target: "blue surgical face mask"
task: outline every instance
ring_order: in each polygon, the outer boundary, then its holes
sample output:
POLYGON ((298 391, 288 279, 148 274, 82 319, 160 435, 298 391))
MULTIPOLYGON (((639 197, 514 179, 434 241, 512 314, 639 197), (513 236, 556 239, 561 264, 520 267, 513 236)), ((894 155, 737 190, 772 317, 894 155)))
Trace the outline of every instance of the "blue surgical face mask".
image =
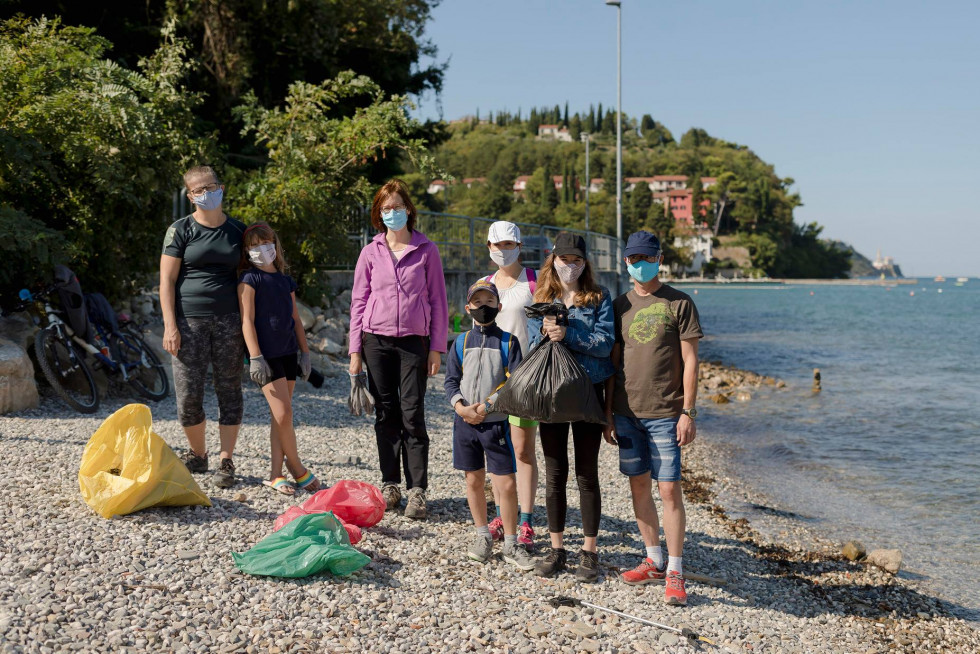
POLYGON ((203 210, 212 210, 221 207, 223 199, 223 189, 219 188, 213 192, 205 191, 201 196, 191 196, 190 198, 191 202, 203 210))
POLYGON ((641 283, 645 283, 650 281, 658 275, 660 262, 654 263, 643 261, 639 261, 634 264, 627 263, 627 270, 632 278, 641 283))
POLYGON ((406 209, 394 209, 386 212, 382 211, 382 219, 387 228, 393 231, 399 231, 405 228, 408 220, 408 215, 406 209))

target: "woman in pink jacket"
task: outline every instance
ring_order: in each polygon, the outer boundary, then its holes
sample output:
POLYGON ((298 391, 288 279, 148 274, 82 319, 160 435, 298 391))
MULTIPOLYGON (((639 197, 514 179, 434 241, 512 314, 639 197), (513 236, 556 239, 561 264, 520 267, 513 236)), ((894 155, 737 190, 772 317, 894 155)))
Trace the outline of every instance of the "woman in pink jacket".
POLYGON ((351 375, 360 375, 365 364, 369 372, 368 386, 376 404, 375 428, 382 476, 382 490, 389 511, 400 505, 401 462, 403 461, 407 495, 405 517, 425 519, 429 440, 424 419, 424 400, 426 377, 437 374, 447 345, 448 311, 444 274, 437 246, 414 228, 417 213, 404 182, 396 179, 388 182, 376 193, 371 210, 371 223, 380 232, 360 253, 356 267, 352 292, 349 346, 351 375))

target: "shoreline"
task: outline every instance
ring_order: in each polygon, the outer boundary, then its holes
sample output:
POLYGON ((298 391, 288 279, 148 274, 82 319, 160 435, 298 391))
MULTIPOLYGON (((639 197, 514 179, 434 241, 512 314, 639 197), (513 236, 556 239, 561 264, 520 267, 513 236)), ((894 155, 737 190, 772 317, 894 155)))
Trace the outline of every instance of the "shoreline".
MULTIPOLYGON (((246 576, 235 570, 229 553, 245 551, 270 532, 276 516, 308 496, 289 499, 260 485, 268 472, 268 408, 258 390, 249 385, 245 392, 246 419, 235 455, 240 483, 230 490, 213 487, 209 474, 193 475, 215 505, 210 508, 153 509, 111 520, 100 519, 78 496, 77 469, 83 446, 105 416, 135 399, 111 397, 96 416, 80 416, 45 394, 40 409, 0 417, 0 471, 9 481, 8 501, 0 510, 4 536, 0 541, 0 649, 69 651, 284 652, 498 652, 577 651, 628 652, 694 651, 673 634, 595 611, 549 608, 547 599, 567 594, 673 626, 689 626, 730 652, 978 651, 980 636, 960 619, 947 617, 940 602, 915 591, 915 582, 802 548, 814 539, 800 530, 785 546, 764 540, 748 521, 730 518, 719 497, 727 483, 713 464, 725 453, 711 445, 724 436, 701 433, 687 454, 688 536, 684 559, 690 600, 685 610, 662 604, 663 585, 630 587, 618 580, 618 572, 638 564, 642 551, 626 480, 618 471, 618 452, 605 444, 599 451, 604 510, 599 538, 601 573, 599 584, 580 585, 569 572, 548 580, 521 573, 498 560, 483 565, 470 562, 464 554, 472 532, 461 473, 452 469, 449 436, 453 417, 442 393, 440 376, 430 380, 425 404, 430 435, 429 520, 419 523, 391 513, 357 545, 373 562, 347 579, 325 576, 294 580, 246 576), (722 586, 694 581, 698 576, 724 579, 722 586), (917 614, 922 606, 928 607, 928 619, 917 614)), ((377 456, 371 419, 350 417, 345 404, 349 383, 341 362, 332 363, 323 389, 298 384, 294 411, 303 460, 328 484, 344 478, 377 483, 377 456)), ((178 452, 185 446, 172 398, 152 406, 155 431, 178 452)), ((567 546, 574 565, 582 537, 574 480, 569 480, 567 546)), ((537 449, 542 473, 534 516, 539 549, 547 543, 541 448, 537 449)), ((769 378, 706 362, 705 381, 722 369, 766 385, 769 378)), ((213 396, 204 404, 209 416, 217 415, 213 396)), ((213 424, 207 440, 213 448, 217 441, 213 424)))

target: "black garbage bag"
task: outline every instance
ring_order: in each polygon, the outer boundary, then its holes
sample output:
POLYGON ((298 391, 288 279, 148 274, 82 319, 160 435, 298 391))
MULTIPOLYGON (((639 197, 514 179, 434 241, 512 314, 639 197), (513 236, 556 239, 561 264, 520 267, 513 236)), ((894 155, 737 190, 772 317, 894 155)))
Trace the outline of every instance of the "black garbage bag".
MULTIPOLYGON (((492 410, 527 419, 551 423, 583 421, 606 424, 603 410, 600 406, 591 381, 587 373, 568 348, 560 342, 545 339, 530 351, 504 385, 491 400, 492 410)), ((567 309, 560 304, 540 303, 526 307, 525 311, 530 316, 556 315, 560 325, 562 311, 567 325, 567 309)))

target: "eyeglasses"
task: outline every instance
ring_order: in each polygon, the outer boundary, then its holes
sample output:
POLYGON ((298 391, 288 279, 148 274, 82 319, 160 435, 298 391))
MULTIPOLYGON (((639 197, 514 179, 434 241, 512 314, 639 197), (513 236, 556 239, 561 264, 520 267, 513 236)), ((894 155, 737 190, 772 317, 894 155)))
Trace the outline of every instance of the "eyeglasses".
POLYGON ((192 196, 199 196, 207 192, 213 192, 217 191, 221 184, 214 182, 209 184, 199 187, 192 189, 189 191, 192 196))
POLYGON ((399 205, 385 206, 381 208, 381 212, 386 213, 396 210, 405 210, 408 208, 403 204, 397 204, 399 205))
POLYGON ((659 261, 660 253, 656 255, 642 255, 638 254, 625 257, 626 262, 630 264, 635 264, 641 261, 644 261, 650 263, 656 263, 659 261))

